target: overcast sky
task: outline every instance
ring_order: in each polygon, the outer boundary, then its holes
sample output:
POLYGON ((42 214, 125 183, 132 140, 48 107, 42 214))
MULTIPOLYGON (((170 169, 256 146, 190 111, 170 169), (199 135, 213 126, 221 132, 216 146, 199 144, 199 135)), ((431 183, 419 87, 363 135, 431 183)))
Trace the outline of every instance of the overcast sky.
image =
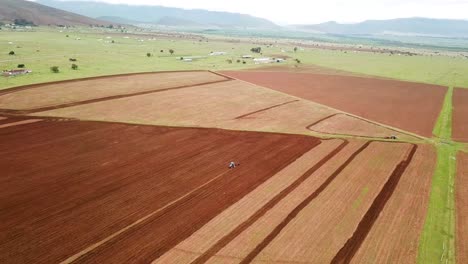
POLYGON ((94 0, 103 2, 132 4, 157 5, 190 9, 198 8, 216 11, 226 11, 243 13, 265 18, 269 19, 275 22, 285 24, 308 23, 318 23, 327 21, 350 22, 358 22, 369 19, 384 19, 408 17, 455 18, 456 19, 468 19, 468 0, 285 0, 281 1, 277 0, 94 0))

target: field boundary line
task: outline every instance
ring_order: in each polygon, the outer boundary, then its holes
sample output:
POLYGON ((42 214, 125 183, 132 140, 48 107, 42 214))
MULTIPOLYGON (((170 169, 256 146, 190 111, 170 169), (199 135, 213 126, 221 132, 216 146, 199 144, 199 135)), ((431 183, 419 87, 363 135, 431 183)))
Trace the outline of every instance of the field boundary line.
POLYGON ((336 113, 329 116, 321 119, 306 127, 309 130, 318 133, 333 135, 340 135, 357 137, 373 139, 371 138, 379 138, 381 137, 363 136, 348 134, 340 134, 325 132, 323 132, 312 129, 312 127, 326 120, 334 117, 338 115, 343 115, 351 118, 355 118, 361 121, 380 127, 399 133, 418 138, 419 139, 424 140, 425 138, 420 136, 407 133, 403 131, 400 131, 391 127, 388 127, 372 121, 356 116, 342 112, 340 113, 336 113))
POLYGON ((310 128, 318 124, 335 116, 341 113, 334 113, 334 114, 327 116, 318 120, 311 124, 307 126, 306 127, 307 130, 309 130, 319 133, 321 133, 310 128))
POLYGON ((292 183, 276 195, 252 215, 246 220, 239 225, 233 230, 218 241, 202 254, 195 259, 195 260, 190 263, 194 264, 199 264, 204 263, 207 261, 239 235, 253 224, 289 194, 301 185, 305 181, 316 171, 319 169, 335 156, 349 144, 349 141, 345 140, 341 140, 344 141, 337 147, 330 152, 313 166, 310 168, 292 183))
POLYGON ((320 185, 317 189, 292 210, 280 224, 276 226, 273 230, 268 236, 264 238, 262 242, 255 247, 240 263, 243 264, 251 263, 255 257, 273 241, 286 226, 307 206, 316 198, 320 195, 322 191, 326 189, 331 182, 361 153, 372 143, 372 141, 368 141, 351 155, 344 163, 329 176, 325 182, 320 185))
POLYGON ((388 201, 392 196, 402 176, 411 162, 418 148, 417 144, 411 144, 412 148, 406 158, 399 163, 392 172, 391 174, 368 210, 359 223, 351 238, 349 238, 345 244, 334 257, 331 263, 349 263, 357 252, 371 230, 376 221, 379 217, 380 214, 385 207, 388 201))
POLYGON ((89 246, 83 250, 75 254, 60 262, 60 264, 67 264, 72 263, 77 260, 81 257, 91 252, 109 241, 144 222, 153 216, 166 209, 172 206, 182 200, 186 198, 194 193, 199 190, 230 172, 228 169, 227 171, 223 172, 201 185, 191 191, 180 197, 170 202, 162 207, 151 213, 137 220, 131 224, 120 230, 107 237, 100 241, 89 246))
POLYGON ((234 78, 229 76, 215 71, 209 70, 207 71, 213 74, 218 75, 218 76, 226 78, 230 80, 237 80, 234 78))
MULTIPOLYGON (((353 117, 360 119, 367 122, 393 130, 398 132, 416 137, 427 142, 428 138, 411 132, 394 127, 381 123, 358 116, 351 113, 340 110, 327 105, 322 104, 317 102, 292 95, 269 88, 243 80, 232 77, 228 75, 222 74, 225 76, 241 82, 243 82, 263 89, 267 89, 274 92, 285 95, 286 96, 300 100, 304 100, 334 111, 338 113, 340 113, 353 117)), ((339 134, 332 134, 335 135, 339 136, 339 134)))
MULTIPOLYGON (((109 78, 118 77, 125 77, 156 74, 173 73, 179 73, 202 72, 207 72, 214 73, 206 70, 187 70, 185 71, 165 71, 143 72, 129 73, 115 74, 96 76, 88 77, 73 79, 62 80, 49 82, 37 83, 19 86, 1 89, 0 92, 0 96, 1 96, 19 91, 31 89, 38 88, 42 86, 67 83, 72 83, 91 80, 105 79, 109 78)), ((229 77, 230 80, 234 78, 229 77)), ((222 77, 228 78, 228 77, 224 76, 222 77)))
POLYGON ((4 123, 5 124, 0 124, 0 129, 17 126, 29 124, 35 123, 43 121, 42 119, 26 119, 24 120, 16 121, 4 123))
POLYGON ((289 102, 282 103, 268 107, 255 111, 239 116, 233 119, 241 119, 246 117, 252 115, 262 112, 279 107, 296 102, 300 101, 298 100, 293 100, 291 101, 287 101, 289 102))
POLYGON ((207 82, 203 83, 186 85, 167 88, 156 90, 145 91, 136 93, 116 95, 112 96, 98 98, 92 99, 76 102, 66 103, 64 104, 45 107, 32 109, 18 110, 4 109, 0 109, 0 113, 23 114, 29 114, 46 111, 66 108, 75 106, 88 104, 100 102, 105 101, 120 99, 130 97, 143 95, 162 92, 181 89, 192 88, 201 86, 214 84, 228 82, 233 80, 219 80, 217 81, 207 82))

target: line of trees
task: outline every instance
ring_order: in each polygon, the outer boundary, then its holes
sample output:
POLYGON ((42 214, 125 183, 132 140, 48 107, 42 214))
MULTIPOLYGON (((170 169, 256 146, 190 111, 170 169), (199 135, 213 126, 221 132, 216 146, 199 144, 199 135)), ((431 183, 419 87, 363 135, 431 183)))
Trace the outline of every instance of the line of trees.
POLYGON ((14 19, 14 24, 18 26, 37 26, 31 21, 29 21, 25 19, 14 19))

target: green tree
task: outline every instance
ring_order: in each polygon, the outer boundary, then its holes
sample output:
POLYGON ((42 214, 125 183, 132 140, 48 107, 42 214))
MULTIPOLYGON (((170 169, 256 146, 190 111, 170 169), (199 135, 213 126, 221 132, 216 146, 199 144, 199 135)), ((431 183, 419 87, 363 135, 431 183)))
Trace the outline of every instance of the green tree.
POLYGON ((53 66, 51 67, 50 68, 51 72, 55 73, 59 73, 60 71, 58 66, 53 66))
POLYGON ((261 53, 261 47, 255 47, 257 48, 253 48, 252 47, 251 52, 256 53, 261 53))
POLYGON ((76 64, 72 64, 71 67, 72 70, 78 70, 78 65, 76 64))

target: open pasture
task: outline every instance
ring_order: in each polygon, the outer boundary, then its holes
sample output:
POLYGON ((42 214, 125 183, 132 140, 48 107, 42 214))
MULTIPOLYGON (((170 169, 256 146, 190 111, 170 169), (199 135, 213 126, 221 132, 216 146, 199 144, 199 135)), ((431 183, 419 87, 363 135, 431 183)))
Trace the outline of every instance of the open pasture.
POLYGON ((431 137, 433 128, 440 113, 447 88, 435 85, 380 79, 348 76, 295 73, 287 72, 272 72, 239 71, 235 72, 222 72, 232 77, 269 88, 328 106, 374 121, 388 125, 427 137, 431 137))
POLYGON ((468 142, 468 89, 455 88, 453 94, 453 139, 461 141, 468 142))
POLYGON ((457 251, 456 256, 457 263, 466 263, 468 260, 468 153, 464 152, 459 152, 458 156, 457 165, 457 171, 455 183, 456 183, 456 199, 455 203, 456 207, 456 228, 457 232, 456 241, 456 247, 457 251))

